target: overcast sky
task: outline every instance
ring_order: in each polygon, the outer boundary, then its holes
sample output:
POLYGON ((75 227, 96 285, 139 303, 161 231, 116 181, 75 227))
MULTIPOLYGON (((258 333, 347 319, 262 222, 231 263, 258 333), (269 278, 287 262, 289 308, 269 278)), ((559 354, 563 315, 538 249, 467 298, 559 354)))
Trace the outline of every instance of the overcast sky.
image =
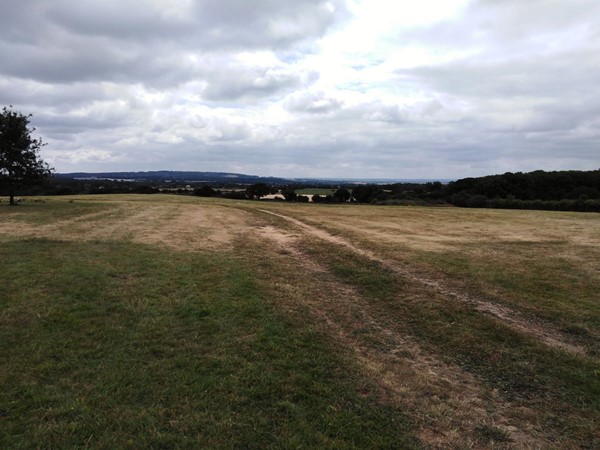
POLYGON ((225 171, 288 177, 453 178, 520 171, 600 168, 600 0, 83 0, 0 0, 0 105, 11 105, 23 113, 32 113, 36 134, 48 143, 41 156, 59 171, 172 170, 225 171))

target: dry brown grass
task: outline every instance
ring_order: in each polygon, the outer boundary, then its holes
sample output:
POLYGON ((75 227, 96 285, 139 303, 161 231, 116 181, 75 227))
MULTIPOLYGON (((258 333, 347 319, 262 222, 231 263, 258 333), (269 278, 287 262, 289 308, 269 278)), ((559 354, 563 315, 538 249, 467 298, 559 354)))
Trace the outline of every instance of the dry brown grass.
MULTIPOLYGON (((532 342, 526 350, 512 349, 503 342, 487 342, 488 347, 498 346, 489 357, 492 367, 503 354, 519 359, 528 351, 533 362, 555 352, 559 362, 571 358, 586 367, 597 362, 600 314, 596 287, 600 287, 600 215, 592 214, 363 206, 295 205, 261 202, 238 202, 157 196, 101 196, 76 199, 104 206, 100 209, 43 223, 28 222, 25 207, 0 216, 0 239, 40 237, 62 240, 125 241, 152 244, 177 252, 235 250, 240 241, 252 242, 253 258, 271 260, 282 270, 269 274, 270 289, 278 304, 299 321, 306 321, 329 335, 341 352, 348 352, 372 382, 364 390, 377 392, 377 402, 399 404, 414 418, 415 432, 426 446, 437 448, 527 448, 578 447, 591 435, 579 430, 595 418, 574 417, 570 436, 557 425, 554 429, 539 402, 524 401, 509 386, 504 392, 478 368, 458 363, 443 345, 418 337, 396 305, 442 311, 450 317, 465 318, 465 328, 471 323, 508 332, 514 342, 532 342), (370 294, 361 284, 335 273, 342 260, 365 266, 364 276, 377 272, 373 267, 392 273, 380 279, 380 285, 394 285, 389 294, 370 294), (572 292, 569 302, 555 292, 572 292)), ((552 389, 548 395, 549 411, 572 406, 552 389)), ((520 371, 505 376, 517 385, 520 371)), ((457 354, 467 354, 469 349, 457 349, 457 354)), ((464 332, 470 340, 478 337, 464 332)))
MULTIPOLYGON (((558 348, 577 354, 586 354, 585 348, 573 342, 563 333, 547 324, 525 317, 517 311, 488 300, 485 297, 458 291, 445 283, 434 275, 410 270, 406 265, 401 265, 391 259, 385 258, 373 251, 360 248, 339 236, 335 236, 324 230, 306 223, 298 219, 268 210, 260 210, 267 213, 281 218, 299 226, 309 234, 318 238, 336 245, 343 246, 360 255, 377 262, 390 269, 420 284, 433 289, 443 296, 469 304, 478 311, 492 316, 507 325, 523 333, 534 336, 549 345, 558 348)), ((367 234, 367 238, 376 239, 377 235, 367 234)), ((270 236, 276 236, 275 232, 271 230, 270 236)))
POLYGON ((448 208, 362 206, 357 207, 339 206, 316 207, 311 205, 304 205, 300 208, 288 205, 274 204, 268 205, 268 209, 296 217, 301 217, 304 221, 321 226, 336 233, 352 236, 371 243, 386 246, 392 245, 396 249, 411 249, 424 251, 454 249, 461 244, 486 243, 492 240, 496 242, 568 242, 571 247, 582 246, 600 251, 600 219, 597 214, 529 211, 448 208))
MULTIPOLYGON (((497 327, 510 329, 518 336, 525 336, 542 345, 571 355, 588 367, 589 376, 594 377, 600 346, 600 306, 597 301, 600 288, 600 216, 596 214, 391 207, 370 207, 261 204, 259 210, 287 222, 297 234, 304 237, 303 249, 310 240, 330 249, 316 252, 321 259, 343 250, 394 272, 408 282, 411 288, 397 294, 397 301, 450 310, 464 304, 469 308, 460 314, 470 314, 469 310, 494 319, 497 327)), ((402 329, 402 321, 386 326, 394 315, 388 310, 374 317, 372 299, 347 290, 347 286, 328 287, 320 278, 319 287, 331 293, 324 297, 317 291, 305 297, 318 321, 355 353, 358 361, 392 392, 391 397, 409 405, 411 411, 422 420, 419 434, 424 442, 435 447, 479 447, 478 435, 494 434, 497 429, 511 437, 509 447, 540 448, 585 446, 600 439, 595 431, 577 443, 577 431, 558 433, 547 428, 557 411, 569 411, 564 417, 576 430, 582 423, 573 409, 555 396, 561 396, 560 389, 548 396, 546 407, 536 402, 511 402, 496 396, 497 392, 468 370, 440 361, 429 348, 425 351, 402 329), (409 357, 397 357, 403 348, 409 357), (367 341, 356 338, 365 334, 369 336, 367 341), (335 301, 337 291, 343 300, 335 301), (370 338, 379 344, 369 345, 370 338)), ((531 364, 526 360, 539 358, 519 348, 507 349, 504 344, 485 342, 491 346, 490 365, 505 357, 524 360, 517 364, 531 364)), ((568 377, 567 360, 550 356, 537 370, 543 373, 552 367, 559 377, 568 377)), ((509 384, 519 385, 521 375, 509 368, 491 377, 515 378, 509 384)), ((466 333, 464 346, 478 337, 466 333)), ((313 261, 305 267, 306 272, 316 265, 313 261)), ((486 365, 479 364, 479 370, 487 371, 486 365)), ((302 256, 296 253, 295 260, 303 261, 302 256)), ((281 245, 283 238, 274 238, 281 245)), ((573 367, 573 373, 583 369, 573 367)))
POLYGON ((4 238, 15 237, 31 237, 81 241, 98 240, 127 241, 137 243, 158 245, 170 250, 183 251, 215 250, 226 247, 231 247, 233 241, 247 225, 247 215, 243 211, 212 205, 194 204, 164 201, 150 202, 109 201, 103 210, 45 224, 29 223, 23 220, 27 217, 17 211, 14 218, 0 222, 0 233, 4 238))
MULTIPOLYGON (((286 277, 286 282, 278 281, 276 287, 281 292, 282 306, 300 315, 307 313, 322 330, 335 338, 364 368, 383 401, 401 404, 408 408, 418 427, 417 433, 422 442, 431 448, 486 448, 476 437, 476 429, 483 424, 491 424, 503 432, 521 448, 541 448, 550 445, 535 429, 538 425, 534 411, 512 405, 500 397, 497 392, 491 391, 473 375, 454 364, 449 364, 425 349, 382 309, 376 306, 352 287, 332 277, 328 269, 303 251, 300 236, 271 226, 264 226, 257 230, 260 236, 273 243, 289 257, 287 264, 292 265, 296 275, 293 279, 286 277), (318 284, 306 283, 317 278, 318 284)), ((326 231, 318 234, 320 238, 327 236, 326 231)), ((331 242, 340 243, 339 239, 331 237, 331 242)), ((373 390, 373 386, 365 386, 365 390, 373 390)))
MULTIPOLYGON (((364 206, 354 207, 343 206, 294 208, 290 206, 276 204, 267 208, 272 212, 285 215, 294 220, 301 219, 306 226, 311 226, 357 248, 361 253, 407 271, 427 284, 437 284, 450 292, 474 293, 476 297, 507 307, 540 322, 552 322, 560 328, 585 327, 587 332, 600 340, 600 334, 593 324, 586 324, 586 314, 577 312, 594 310, 593 316, 598 314, 595 291, 600 288, 600 214, 550 212, 491 210, 474 210, 454 208, 429 208, 364 206), (572 293, 569 299, 559 298, 557 288, 565 295, 572 293), (577 319, 581 324, 569 323, 568 316, 577 319)), ((507 311, 498 310, 499 315, 510 316, 507 311)))

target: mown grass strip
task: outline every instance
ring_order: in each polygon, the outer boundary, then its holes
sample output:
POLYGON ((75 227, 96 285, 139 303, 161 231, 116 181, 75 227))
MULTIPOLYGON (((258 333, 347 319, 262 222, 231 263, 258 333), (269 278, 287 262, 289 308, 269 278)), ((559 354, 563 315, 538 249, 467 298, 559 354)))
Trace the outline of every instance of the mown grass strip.
POLYGON ((0 250, 0 448, 60 447, 127 448, 215 448, 410 448, 418 445, 408 430, 409 422, 399 409, 375 404, 357 394, 358 376, 343 355, 336 355, 322 335, 310 327, 293 322, 273 305, 276 301, 254 275, 257 252, 239 253, 169 253, 142 245, 97 242, 81 243, 34 239, 4 243, 0 250))
POLYGON ((5 204, 0 204, 0 212, 3 220, 11 219, 31 225, 43 225, 52 223, 61 220, 76 218, 83 215, 96 213, 108 210, 112 207, 110 205, 86 201, 67 200, 66 197, 59 201, 54 200, 43 197, 27 198, 16 206, 8 206, 5 204))
POLYGON ((526 243, 482 244, 478 245, 478 251, 485 253, 487 249, 490 254, 483 257, 473 258, 474 246, 467 246, 467 252, 456 251, 448 252, 420 252, 414 256, 418 263, 432 267, 450 280, 462 281, 467 289, 484 294, 493 292, 493 298, 516 309, 555 325, 597 354, 600 352, 600 342, 598 332, 600 328, 600 305, 597 300, 600 289, 600 280, 591 276, 588 270, 553 254, 565 251, 566 243, 526 243))
POLYGON ((566 440, 584 448, 600 446, 600 437, 597 433, 597 424, 600 419, 600 367, 596 359, 574 356, 548 347, 532 338, 520 334, 492 318, 482 315, 465 304, 441 297, 435 292, 408 280, 374 262, 342 248, 321 242, 307 241, 307 247, 314 258, 326 264, 341 281, 353 285, 366 297, 380 306, 387 320, 393 320, 399 328, 414 336, 431 351, 479 376, 493 389, 498 389, 504 397, 517 405, 538 410, 551 439, 566 440))

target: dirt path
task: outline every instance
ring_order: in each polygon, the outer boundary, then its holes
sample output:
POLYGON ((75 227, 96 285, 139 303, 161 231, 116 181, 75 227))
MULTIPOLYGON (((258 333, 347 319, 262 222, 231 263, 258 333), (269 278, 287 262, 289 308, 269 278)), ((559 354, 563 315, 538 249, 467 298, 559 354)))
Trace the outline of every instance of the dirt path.
POLYGON ((444 285, 442 281, 417 273, 383 258, 371 251, 359 248, 353 244, 324 230, 289 216, 262 209, 260 211, 283 219, 300 227, 309 234, 325 241, 347 248, 355 253, 374 261, 410 280, 426 286, 445 296, 468 304, 477 311, 492 317, 519 332, 536 338, 551 347, 560 349, 576 355, 586 355, 586 349, 570 341, 564 334, 550 326, 524 317, 518 312, 506 306, 498 304, 489 300, 459 291, 444 285))
MULTIPOLYGON (((534 431, 537 427, 535 412, 511 404, 501 399, 497 392, 492 392, 471 374, 456 365, 446 363, 424 349, 383 311, 364 298, 353 288, 334 279, 325 267, 313 258, 302 252, 298 236, 287 233, 273 226, 258 228, 257 233, 289 255, 291 264, 302 269, 302 278, 319 279, 318 283, 303 284, 303 290, 299 291, 298 284, 291 280, 278 283, 278 289, 284 292, 283 298, 288 299, 286 307, 303 314, 303 308, 308 308, 310 314, 323 331, 335 337, 336 341, 352 351, 356 359, 372 378, 372 386, 365 386, 365 390, 372 392, 375 385, 384 387, 384 400, 398 402, 405 406, 419 426, 418 435, 425 445, 432 448, 489 448, 478 436, 478 430, 484 427, 498 428, 509 435, 511 443, 505 442, 503 447, 520 448, 548 448, 552 446, 534 431)), ((317 230, 327 241, 331 237, 338 243, 338 239, 317 230)))

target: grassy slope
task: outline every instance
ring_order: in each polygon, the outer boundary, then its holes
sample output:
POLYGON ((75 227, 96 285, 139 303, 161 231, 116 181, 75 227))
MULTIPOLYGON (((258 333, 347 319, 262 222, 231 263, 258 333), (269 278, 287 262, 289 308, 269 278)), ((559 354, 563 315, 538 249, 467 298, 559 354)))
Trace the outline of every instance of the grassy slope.
MULTIPOLYGON (((294 273, 294 266, 281 263, 290 255, 274 253, 251 239, 240 237, 232 249, 215 252, 183 253, 127 242, 68 242, 55 239, 5 239, 0 250, 0 319, 1 359, 9 363, 0 367, 0 443, 1 447, 52 446, 193 446, 199 442, 220 447, 416 447, 412 431, 416 425, 409 411, 363 387, 371 384, 346 350, 314 327, 309 319, 280 307, 286 300, 275 286, 290 280, 312 283, 294 273)), ((548 440, 558 446, 593 447, 600 444, 597 426, 600 415, 600 380, 597 356, 599 310, 596 295, 599 280, 594 271, 596 216, 546 213, 480 212, 402 208, 344 207, 203 201, 207 204, 246 208, 258 217, 253 225, 268 223, 294 229, 279 219, 262 217, 254 208, 272 208, 324 227, 400 263, 409 263, 463 289, 481 294, 564 328, 591 351, 590 357, 576 357, 550 348, 462 305, 448 301, 406 279, 344 249, 312 239, 304 239, 304 250, 330 269, 332 276, 363 293, 396 327, 417 338, 426 349, 472 373, 514 405, 532 411, 548 440), (532 234, 525 241, 497 237, 514 228, 532 234), (419 238, 435 236, 445 245, 439 248, 415 245, 419 238), (398 239, 391 243, 359 231, 374 228, 398 239), (583 242, 570 240, 571 229, 579 229, 583 242), (563 221, 569 225, 547 232, 548 226, 563 221), (403 242, 401 224, 414 234, 403 242), (453 239, 464 224, 464 240, 453 239)), ((60 202, 19 207, 9 215, 25 223, 42 224, 103 210, 108 204, 92 203, 81 205, 60 202)), ((198 200, 151 197, 119 197, 128 201, 193 203, 198 200)), ((480 427, 481 433, 503 440, 494 427, 480 427)))
POLYGON ((516 407, 535 411, 539 424, 549 441, 560 447, 573 445, 589 448, 600 446, 600 436, 597 425, 600 418, 600 304, 597 299, 600 286, 597 265, 600 255, 600 216, 594 214, 493 211, 474 212, 459 209, 395 208, 342 206, 326 207, 303 206, 301 210, 285 205, 278 205, 270 208, 317 225, 401 264, 407 263, 471 294, 509 305, 532 319, 552 324, 589 350, 587 357, 571 355, 546 346, 535 339, 514 331, 493 319, 475 312, 468 305, 451 301, 409 280, 347 250, 321 242, 306 242, 306 248, 348 284, 353 285, 375 304, 379 304, 396 326, 415 336, 434 353, 483 379, 491 390, 497 390, 516 407), (412 242, 434 235, 444 245, 437 248, 412 242), (380 236, 360 232, 373 227, 392 237, 391 241, 380 241, 380 236), (464 227, 466 239, 454 239, 464 227), (527 235, 516 238, 511 233, 516 230, 527 235), (402 233, 410 237, 401 240, 402 233), (469 242, 470 236, 478 242, 469 242))
MULTIPOLYGON (((415 446, 405 415, 395 407, 380 407, 358 394, 357 386, 364 383, 353 364, 333 350, 324 337, 307 324, 294 323, 273 305, 277 301, 255 271, 274 271, 267 254, 257 265, 255 257, 259 250, 240 244, 235 253, 177 253, 124 242, 79 243, 45 239, 23 239, 5 241, 0 249, 0 360, 0 448, 46 447, 195 447, 254 448, 311 446, 325 448, 415 446)), ((74 215, 68 205, 54 204, 49 208, 19 209, 27 222, 46 222, 48 213, 64 208, 62 218, 74 215)))
POLYGON ((282 205, 277 210, 317 225, 390 259, 426 271, 432 271, 446 282, 507 305, 535 318, 552 323, 582 342, 595 354, 600 354, 600 303, 597 296, 600 289, 599 265, 600 257, 600 214, 527 211, 474 210, 454 208, 401 208, 325 206, 326 210, 304 205, 302 210, 282 205))
POLYGON ((597 425, 600 414, 600 367, 597 358, 576 356, 548 347, 536 340, 514 331, 493 319, 474 312, 468 305, 450 302, 372 262, 320 245, 311 249, 314 254, 326 256, 332 270, 386 311, 388 320, 412 336, 417 336, 420 342, 433 353, 475 375, 484 381, 490 391, 495 390, 516 408, 525 408, 536 412, 538 423, 549 441, 560 447, 573 445, 574 441, 586 448, 596 448, 600 441, 597 425))

